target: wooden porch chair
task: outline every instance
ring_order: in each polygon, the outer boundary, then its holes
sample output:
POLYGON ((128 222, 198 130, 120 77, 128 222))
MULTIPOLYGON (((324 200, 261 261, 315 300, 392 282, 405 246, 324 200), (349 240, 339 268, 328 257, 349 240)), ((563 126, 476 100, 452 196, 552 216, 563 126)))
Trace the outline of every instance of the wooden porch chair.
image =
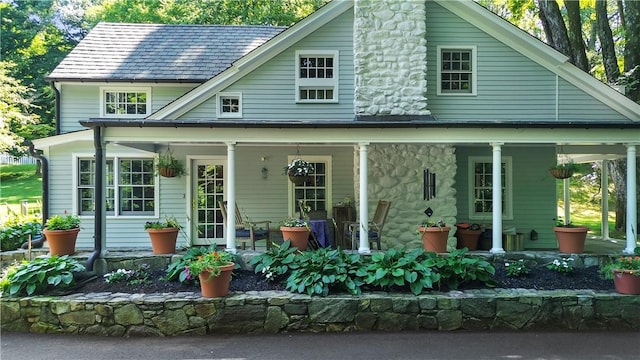
MULTIPOLYGON (((252 250, 256 250, 255 242, 264 239, 266 242, 266 248, 269 249, 271 244, 270 235, 270 221, 266 220, 260 221, 248 221, 243 218, 238 206, 236 203, 235 211, 236 215, 235 220, 236 240, 242 242, 242 249, 246 250, 246 244, 248 241, 251 245, 252 250)), ((219 205, 222 213, 223 219, 226 225, 227 219, 227 201, 220 201, 219 205)))
MULTIPOLYGON (((368 224, 368 236, 371 243, 375 241, 378 250, 381 250, 381 237, 385 222, 391 203, 390 201, 384 200, 380 200, 377 205, 375 212, 372 219, 368 224)), ((345 222, 344 225, 344 235, 345 239, 351 238, 351 243, 352 249, 356 249, 359 238, 359 231, 360 223, 356 222, 349 223, 345 222)))

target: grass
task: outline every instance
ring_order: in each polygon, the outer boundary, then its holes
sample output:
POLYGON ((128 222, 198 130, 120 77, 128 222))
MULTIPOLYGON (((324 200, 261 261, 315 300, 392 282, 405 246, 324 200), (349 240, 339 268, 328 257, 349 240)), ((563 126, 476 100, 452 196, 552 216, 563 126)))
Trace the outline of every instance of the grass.
POLYGON ((35 175, 36 168, 36 164, 27 164, 23 165, 0 165, 0 217, 5 217, 8 213, 9 209, 14 212, 20 213, 21 201, 26 200, 30 205, 40 204, 42 200, 42 181, 41 177, 35 175))

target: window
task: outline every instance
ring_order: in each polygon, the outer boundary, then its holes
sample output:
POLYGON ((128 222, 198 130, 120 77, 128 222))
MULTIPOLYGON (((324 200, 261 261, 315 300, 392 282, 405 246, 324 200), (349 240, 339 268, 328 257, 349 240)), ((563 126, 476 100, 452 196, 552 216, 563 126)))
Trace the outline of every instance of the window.
POLYGON ((437 74, 438 95, 476 95, 476 51, 475 47, 466 47, 448 48, 438 46, 437 55, 437 61, 439 70, 437 74))
MULTIPOLYGON (((330 175, 331 159, 329 156, 305 156, 302 158, 313 164, 315 170, 308 181, 301 185, 296 185, 290 182, 292 196, 289 197, 289 212, 292 216, 296 216, 300 214, 299 204, 298 200, 304 200, 311 209, 311 211, 328 211, 332 205, 329 202, 329 195, 331 192, 330 175)), ((291 162, 296 156, 289 156, 289 162, 291 162)))
POLYGON ((217 118, 242 118, 242 97, 241 93, 220 93, 218 97, 217 112, 217 118))
POLYGON ((333 103, 338 102, 338 51, 296 51, 296 101, 303 103, 333 103))
MULTIPOLYGON (((470 218, 476 220, 487 220, 492 217, 493 207, 493 164, 491 158, 479 157, 469 157, 469 190, 470 208, 469 210, 470 218)), ((512 200, 511 173, 512 169, 510 157, 503 157, 501 167, 502 197, 502 202, 503 218, 508 219, 512 219, 512 200)))
MULTIPOLYGON (((112 158, 106 160, 106 214, 115 216, 122 215, 155 215, 156 205, 156 194, 154 164, 154 160, 150 158, 112 158), (114 168, 114 164, 119 165, 114 168)), ((94 158, 78 158, 77 165, 77 203, 79 215, 95 215, 95 174, 96 164, 94 158)))
POLYGON ((101 88, 101 98, 102 116, 121 117, 128 117, 133 118, 144 117, 150 113, 150 88, 115 89, 113 88, 101 88))

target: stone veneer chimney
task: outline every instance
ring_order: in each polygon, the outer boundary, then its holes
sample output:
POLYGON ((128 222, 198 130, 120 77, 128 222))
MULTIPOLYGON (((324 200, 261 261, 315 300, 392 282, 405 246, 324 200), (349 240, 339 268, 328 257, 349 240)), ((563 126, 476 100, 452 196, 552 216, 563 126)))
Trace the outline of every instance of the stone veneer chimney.
POLYGON ((354 11, 354 33, 355 113, 359 115, 428 115, 426 92, 426 1, 406 0, 355 0, 354 11))

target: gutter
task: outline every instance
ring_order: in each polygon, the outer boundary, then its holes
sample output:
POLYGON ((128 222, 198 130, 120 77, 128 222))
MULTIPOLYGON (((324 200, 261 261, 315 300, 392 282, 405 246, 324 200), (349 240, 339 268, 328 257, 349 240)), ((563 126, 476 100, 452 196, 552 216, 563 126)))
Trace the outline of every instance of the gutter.
POLYGON ((95 204, 94 227, 94 252, 88 257, 86 267, 87 271, 94 271, 94 263, 101 255, 103 247, 103 235, 104 205, 104 149, 102 145, 102 127, 94 127, 94 134, 95 160, 96 161, 95 178, 95 204))
POLYGON ((48 162, 46 157, 36 151, 33 143, 29 141, 29 151, 30 155, 40 161, 41 165, 42 177, 42 224, 44 225, 46 221, 49 217, 49 193, 48 191, 49 187, 49 183, 48 179, 49 169, 48 162))

